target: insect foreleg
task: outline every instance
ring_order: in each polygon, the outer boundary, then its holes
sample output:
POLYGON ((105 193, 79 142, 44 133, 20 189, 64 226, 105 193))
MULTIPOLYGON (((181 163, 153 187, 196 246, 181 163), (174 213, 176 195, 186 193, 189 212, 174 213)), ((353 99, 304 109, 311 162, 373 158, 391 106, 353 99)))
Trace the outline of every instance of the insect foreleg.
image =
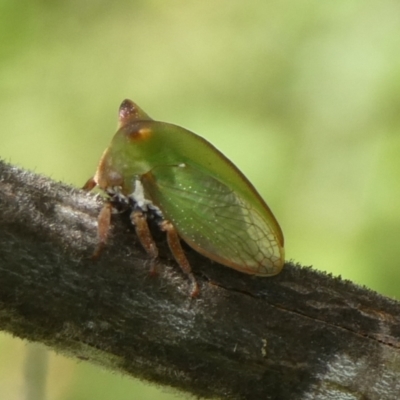
POLYGON ((111 202, 106 202, 99 214, 98 219, 98 243, 96 248, 93 254, 92 258, 97 258, 106 244, 109 232, 111 220, 112 206, 111 202))
POLYGON ((88 191, 92 190, 97 184, 96 183, 93 177, 91 177, 85 184, 82 188, 83 190, 88 191))

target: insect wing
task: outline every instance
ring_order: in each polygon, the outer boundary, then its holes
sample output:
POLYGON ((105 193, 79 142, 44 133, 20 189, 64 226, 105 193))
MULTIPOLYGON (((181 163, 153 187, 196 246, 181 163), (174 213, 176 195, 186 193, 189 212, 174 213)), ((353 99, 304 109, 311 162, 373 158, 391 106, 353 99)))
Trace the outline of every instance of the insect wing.
POLYGON ((142 183, 149 198, 161 209, 165 218, 171 221, 176 228, 181 238, 197 251, 206 256, 220 263, 246 273, 264 276, 274 275, 280 272, 283 265, 283 250, 279 244, 275 233, 272 227, 268 222, 268 216, 263 216, 245 200, 220 181, 193 166, 182 164, 156 167, 142 177, 142 183))

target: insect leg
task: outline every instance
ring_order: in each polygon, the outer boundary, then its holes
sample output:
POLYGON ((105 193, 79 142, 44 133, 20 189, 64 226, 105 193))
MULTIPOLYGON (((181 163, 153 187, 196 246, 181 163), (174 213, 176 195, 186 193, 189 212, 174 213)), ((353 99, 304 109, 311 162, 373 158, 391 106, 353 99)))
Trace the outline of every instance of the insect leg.
POLYGON ((145 215, 140 211, 133 211, 130 215, 131 222, 135 226, 135 230, 141 244, 147 253, 151 258, 151 268, 150 272, 154 274, 155 272, 156 262, 158 255, 158 250, 150 231, 147 222, 145 215))
POLYGON ((97 184, 92 176, 85 184, 82 188, 84 190, 89 191, 93 189, 97 184))
POLYGON ((181 246, 179 236, 175 228, 170 221, 165 220, 160 223, 160 228, 167 233, 167 239, 169 247, 175 259, 183 271, 189 278, 192 284, 191 297, 197 297, 199 293, 199 287, 197 282, 193 274, 189 263, 181 246))
POLYGON ((98 217, 98 243, 96 248, 91 258, 97 258, 106 244, 108 236, 111 220, 112 204, 108 201, 103 207, 98 217))

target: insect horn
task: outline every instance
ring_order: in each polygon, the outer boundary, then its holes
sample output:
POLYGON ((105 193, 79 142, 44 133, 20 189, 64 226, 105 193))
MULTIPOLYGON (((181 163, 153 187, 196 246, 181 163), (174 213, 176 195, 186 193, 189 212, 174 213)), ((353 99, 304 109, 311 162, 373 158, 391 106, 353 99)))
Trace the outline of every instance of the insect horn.
POLYGON ((125 126, 131 122, 143 120, 152 120, 139 106, 129 99, 125 99, 121 104, 119 108, 119 121, 118 128, 125 126))

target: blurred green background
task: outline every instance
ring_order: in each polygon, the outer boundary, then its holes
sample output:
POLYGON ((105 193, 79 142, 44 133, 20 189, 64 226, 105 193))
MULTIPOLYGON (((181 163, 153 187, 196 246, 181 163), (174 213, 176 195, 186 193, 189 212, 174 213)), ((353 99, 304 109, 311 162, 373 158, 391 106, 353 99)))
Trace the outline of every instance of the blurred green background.
MULTIPOLYGON (((400 298, 398 259, 400 255, 400 134, 400 3, 393 1, 327 1, 281 0, 263 1, 213 0, 193 1, 181 0, 93 1, 0 0, 0 158, 78 187, 94 173, 99 158, 115 131, 118 105, 125 98, 131 98, 154 118, 181 125, 207 138, 228 156, 252 181, 273 210, 285 233, 287 258, 349 279, 392 297, 400 298)), ((116 399, 182 399, 188 396, 154 387, 51 353, 48 360, 47 400, 116 399)), ((0 338, 0 397, 9 400, 24 398, 24 361, 29 345, 3 334, 0 338)))

